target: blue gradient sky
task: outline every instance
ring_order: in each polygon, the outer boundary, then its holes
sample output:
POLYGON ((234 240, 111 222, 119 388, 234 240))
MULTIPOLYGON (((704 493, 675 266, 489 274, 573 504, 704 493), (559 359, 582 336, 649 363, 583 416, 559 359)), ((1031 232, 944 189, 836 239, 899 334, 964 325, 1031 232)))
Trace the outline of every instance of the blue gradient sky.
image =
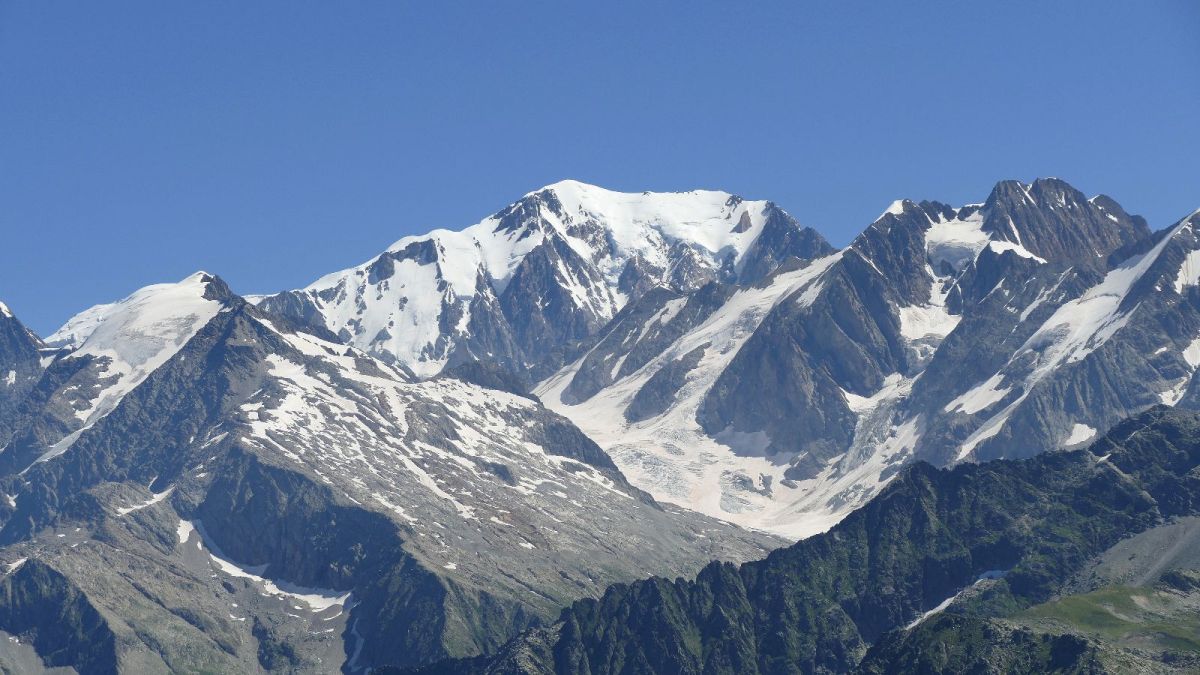
POLYGON ((0 2, 0 297, 42 335, 84 307, 203 268, 222 275, 242 294, 300 286, 327 272, 362 262, 404 234, 473 223, 536 187, 568 177, 630 191, 717 188, 775 201, 841 245, 899 196, 960 203, 982 200, 996 179, 1057 175, 1090 194, 1104 191, 1159 228, 1200 206, 1200 3, 1189 0, 1154 2, 956 2, 566 3, 155 2, 0 2))

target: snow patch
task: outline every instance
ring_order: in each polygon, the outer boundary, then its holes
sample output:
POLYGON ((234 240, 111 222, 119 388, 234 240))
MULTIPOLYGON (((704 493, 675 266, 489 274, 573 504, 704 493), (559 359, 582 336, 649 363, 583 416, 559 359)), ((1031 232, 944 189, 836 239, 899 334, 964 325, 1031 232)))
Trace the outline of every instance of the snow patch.
POLYGON ((1200 365, 1200 337, 1190 343, 1182 352, 1181 354, 1186 363, 1194 369, 1200 365))
POLYGON ((264 594, 290 598, 308 605, 310 610, 320 612, 336 605, 345 606, 352 593, 319 588, 298 586, 285 581, 274 581, 261 576, 268 565, 250 566, 243 566, 227 558, 207 535, 201 522, 196 521, 190 524, 199 535, 198 548, 207 549, 210 558, 222 572, 230 576, 248 579, 260 586, 264 594))
POLYGON ((158 503, 170 496, 175 488, 173 486, 162 492, 155 493, 148 499, 132 506, 115 508, 117 515, 124 516, 136 511, 140 510, 158 503))
POLYGON ((904 212, 906 200, 894 200, 880 215, 876 220, 877 221, 887 215, 901 216, 904 212))
POLYGON ((1186 286, 1195 286, 1200 284, 1200 250, 1193 250, 1187 254, 1177 274, 1174 284, 1176 292, 1182 294, 1186 286))
POLYGON ((1094 428, 1085 424, 1075 423, 1069 435, 1062 443, 1063 447, 1069 447, 1083 443, 1095 437, 1097 430, 1094 428))
POLYGON ((1000 388, 999 386, 1004 379, 1004 374, 997 373, 987 380, 957 397, 944 406, 943 411, 948 412, 960 411, 966 414, 974 414, 1000 401, 1011 391, 1011 387, 1000 388))
POLYGON ((927 337, 943 338, 953 331, 961 319, 961 315, 951 315, 943 305, 931 305, 903 307, 899 308, 899 315, 902 335, 909 340, 915 340, 927 337))
POLYGON ((1000 432, 1017 405, 1024 400, 1023 396, 1007 406, 1000 412, 985 422, 969 436, 960 448, 960 452, 956 459, 962 461, 968 457, 980 443, 996 436, 1000 432))
POLYGON ((981 212, 977 211, 964 219, 940 219, 932 224, 925 234, 926 249, 929 260, 940 268, 943 262, 956 271, 960 270, 977 257, 979 252, 991 241, 989 235, 982 230, 983 217, 981 212))
POLYGON ((989 242, 987 247, 998 254, 1002 254, 1007 251, 1012 251, 1021 257, 1032 259, 1044 265, 1047 261, 1043 258, 1034 254, 1020 244, 1007 241, 995 240, 989 242))
POLYGON ((940 341, 952 332, 961 320, 961 316, 950 314, 945 305, 949 294, 949 285, 945 283, 945 279, 938 277, 927 264, 925 269, 932 279, 929 302, 924 305, 898 308, 902 336, 910 340, 918 340, 931 337, 940 341))
POLYGON ((1177 405, 1178 403, 1186 393, 1191 381, 1191 376, 1185 376, 1168 389, 1159 393, 1159 397, 1162 404, 1173 407, 1177 405))
POLYGON ((192 522, 185 520, 180 520, 176 532, 179 543, 181 545, 187 542, 191 535, 196 530, 192 522))
POLYGON ((892 400, 908 393, 913 381, 906 379, 898 373, 894 373, 887 376, 882 387, 870 397, 858 396, 842 388, 842 392, 851 411, 857 414, 862 415, 875 409, 884 402, 892 400))
POLYGON ((1005 576, 1006 572, 1001 570, 991 570, 985 572, 979 576, 973 584, 961 590, 950 596, 933 608, 925 612, 918 618, 906 625, 905 630, 911 630, 929 618, 938 614, 946 609, 968 589, 985 581, 1002 578, 1005 576))

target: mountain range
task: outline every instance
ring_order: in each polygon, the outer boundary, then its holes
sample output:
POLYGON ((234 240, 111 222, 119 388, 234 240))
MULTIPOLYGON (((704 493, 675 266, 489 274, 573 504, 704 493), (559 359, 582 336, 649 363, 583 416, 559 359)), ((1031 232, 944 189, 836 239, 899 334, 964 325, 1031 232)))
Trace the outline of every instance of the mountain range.
POLYGON ((321 278, 308 288, 261 298, 260 307, 340 338, 424 377, 488 363, 490 383, 532 393, 599 443, 633 484, 664 501, 793 539, 822 531, 865 502, 906 462, 921 458, 937 464, 1015 457, 1082 444, 1126 417, 1158 403, 1195 407, 1192 376, 1200 360, 1198 212, 1158 232, 1105 195, 1089 198, 1059 179, 999 182, 982 203, 956 207, 932 201, 897 201, 840 251, 773 204, 715 192, 621 194, 569 181, 539 189, 467 230, 405 238, 365 265, 321 278))
POLYGON ((304 289, 244 297, 205 271, 86 310, 43 339, 0 304, 0 584, 0 666, 19 672, 68 667, 80 672, 345 672, 428 667, 437 672, 946 672, 999 660, 1013 671, 1194 665, 1193 644, 1130 631, 1099 633, 1075 614, 1121 597, 1123 616, 1168 623, 1197 609, 1196 383, 1200 351, 1200 210, 1157 231, 1104 195, 1089 198, 1059 179, 1000 182, 979 205, 899 200, 841 250, 772 203, 711 191, 623 194, 568 180, 534 191, 472 227, 406 237, 363 265, 322 277, 304 289), (1174 539, 1185 543, 1159 567, 1127 562, 1174 539))

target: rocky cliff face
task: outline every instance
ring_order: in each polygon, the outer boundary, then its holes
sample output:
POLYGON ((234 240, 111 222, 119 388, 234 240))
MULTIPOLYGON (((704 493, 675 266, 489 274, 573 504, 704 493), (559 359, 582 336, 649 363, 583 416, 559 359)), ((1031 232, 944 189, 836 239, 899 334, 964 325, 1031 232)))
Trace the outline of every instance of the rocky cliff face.
POLYGON ((1042 259, 1067 262, 1074 265, 1091 266, 1106 259, 1111 253, 1142 239, 1150 232, 1144 219, 1127 214, 1116 201, 1103 195, 1090 199, 1061 179, 1039 179, 1027 185, 1017 181, 1003 181, 997 184, 980 210, 984 216, 983 231, 990 233, 994 239, 1020 246, 1042 259))
POLYGON ((3 303, 0 303, 0 366, 4 367, 0 375, 0 439, 4 439, 10 431, 4 425, 14 410, 32 387, 41 371, 41 350, 45 348, 41 340, 24 326, 3 303))

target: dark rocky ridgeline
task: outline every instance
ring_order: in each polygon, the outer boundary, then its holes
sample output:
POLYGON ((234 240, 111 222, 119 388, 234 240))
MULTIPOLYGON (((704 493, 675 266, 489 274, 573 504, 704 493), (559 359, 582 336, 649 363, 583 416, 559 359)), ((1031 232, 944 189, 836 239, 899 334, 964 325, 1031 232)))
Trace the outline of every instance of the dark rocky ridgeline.
MULTIPOLYGON (((561 353, 566 346, 592 335, 611 318, 604 310, 613 304, 612 295, 597 270, 576 252, 561 235, 552 231, 547 233, 547 239, 524 257, 500 296, 500 306, 526 362, 533 364, 552 354, 561 353), (581 304, 574 289, 584 289, 588 301, 581 304)), ((534 368, 544 377, 562 363, 554 363, 548 368, 534 368)))
POLYGON ((626 306, 583 350, 587 352, 564 392, 564 400, 579 402, 585 401, 616 380, 637 371, 675 342, 684 334, 698 326, 728 300, 733 290, 731 286, 712 282, 687 295, 666 288, 656 288, 626 306))
POLYGON ((902 212, 885 214, 852 243, 819 281, 819 291, 811 301, 801 301, 809 292, 807 288, 776 305, 712 386, 698 414, 698 421, 711 436, 727 430, 749 433, 763 431, 772 439, 770 453, 794 458, 789 478, 807 478, 816 473, 830 458, 844 452, 853 440, 855 421, 842 390, 867 397, 881 388, 888 373, 912 373, 915 366, 894 308, 928 302, 932 280, 927 273, 924 232, 929 226, 929 215, 945 207, 932 203, 916 205, 906 201, 902 212))
POLYGON ((962 466, 942 471, 920 462, 906 469, 881 493, 828 532, 739 567, 725 563, 712 563, 693 580, 656 578, 613 586, 598 599, 581 600, 563 611, 557 626, 532 632, 489 658, 450 662, 419 671, 425 673, 746 673, 893 672, 964 672, 990 662, 1004 672, 1096 672, 1097 650, 1091 640, 1012 628, 1003 621, 1054 597, 1092 560, 1127 537, 1200 512, 1200 420, 1193 414, 1159 407, 1120 424, 1088 450, 1043 454, 1031 459, 962 466), (927 619, 914 630, 904 628, 956 595, 941 619, 927 619))
POLYGON ((102 615, 75 584, 48 565, 35 560, 21 561, 0 582, 0 592, 5 600, 0 605, 0 624, 6 632, 21 635, 31 642, 46 665, 72 667, 82 673, 117 673, 116 638, 102 615))
POLYGON ((1084 637, 1068 634, 1039 633, 984 618, 954 614, 942 614, 925 621, 910 631, 892 631, 871 648, 857 669, 862 675, 899 675, 909 673, 958 673, 977 672, 1085 675, 1108 672, 1098 646, 1084 637))
MULTIPOLYGON (((1039 263, 1007 251, 999 255, 986 250, 960 278, 964 307, 960 324, 944 341, 914 386, 906 408, 910 414, 922 414, 927 431, 915 455, 938 464, 959 460, 962 447, 987 424, 995 424, 995 432, 974 442, 971 456, 980 460, 1020 457, 1089 440, 1089 434, 1068 443, 1075 427, 1099 433, 1128 416, 1164 402, 1196 410, 1193 377, 1197 363, 1188 350, 1200 334, 1200 297, 1195 286, 1176 286, 1188 255, 1200 247, 1194 228, 1200 219, 1196 215, 1114 251, 1101 250, 1087 266, 1070 258, 1039 263), (951 403, 972 390, 979 392, 990 379, 992 392, 968 410, 951 403), (1070 331, 1095 321, 1093 336, 1073 341, 1070 331), (1105 308, 1095 299, 1106 295, 1120 302, 1105 308), (1124 276, 1136 279, 1131 285, 1121 282, 1124 276)), ((1111 200, 1094 200, 1115 210, 1111 200)))
POLYGON ((446 369, 439 377, 445 377, 457 379, 472 383, 487 388, 527 396, 532 384, 529 379, 527 374, 516 372, 492 361, 474 360, 467 360, 460 364, 446 369))
POLYGON ((836 250, 815 229, 803 226, 789 214, 770 203, 768 208, 767 219, 762 231, 740 263, 736 279, 739 285, 753 285, 761 282, 789 259, 811 260, 831 254, 836 250))
MULTIPOLYGON (((532 381, 532 375, 525 367, 524 352, 513 329, 505 314, 505 310, 488 275, 481 269, 477 274, 475 293, 468 306, 469 317, 465 334, 455 347, 447 364, 447 370, 455 369, 462 373, 470 372, 470 364, 483 364, 486 369, 493 371, 506 371, 508 375, 500 375, 507 380, 532 381)), ((522 389, 527 390, 530 385, 526 384, 522 389)))
POLYGON ((604 452, 566 420, 530 400, 447 378, 422 383, 358 351, 296 330, 287 319, 264 312, 234 295, 214 276, 200 280, 219 309, 108 413, 81 429, 77 415, 111 381, 97 358, 64 356, 50 365, 24 401, 0 480, 0 558, 17 570, 4 577, 12 592, 0 594, 0 628, 32 644, 47 665, 72 665, 86 672, 312 672, 359 671, 379 662, 417 664, 496 649, 524 629, 552 621, 559 607, 619 580, 638 578, 649 571, 692 572, 713 558, 759 556, 779 541, 659 504, 628 484, 604 452), (308 608, 305 590, 346 597, 326 609, 308 608), (59 455, 46 454, 65 437, 73 441, 59 455), (296 593, 272 592, 264 579, 296 593))
POLYGON ((29 494, 7 517, 0 532, 1 540, 11 542, 25 538, 54 519, 64 504, 80 492, 99 483, 131 481, 147 486, 160 477, 166 481, 179 475, 189 462, 197 462, 195 439, 222 422, 251 391, 265 371, 264 354, 287 347, 277 335, 246 316, 255 309, 235 296, 227 296, 228 311, 221 312, 196 333, 183 349, 127 395, 119 406, 80 435, 62 461, 35 462, 70 431, 76 398, 63 396, 88 389, 78 383, 98 380, 92 369, 94 358, 61 359, 52 364, 23 406, 22 426, 3 457, 9 495, 29 494))
POLYGON ((687 376, 699 363, 708 345, 701 345, 678 359, 672 361, 654 373, 638 391, 630 402, 624 412, 625 419, 630 422, 636 422, 651 418, 667 411, 675 401, 677 394, 686 382, 687 376))
POLYGON ((982 208, 984 215, 984 230, 995 234, 999 240, 1019 244, 1043 259, 1091 267, 1104 264, 1111 253, 1140 241, 1150 234, 1148 225, 1142 217, 1128 215, 1112 198, 1102 195, 1092 200, 1064 181, 1056 178, 1036 179, 1027 185, 1015 180, 1002 181, 995 186, 982 208))
POLYGON ((6 442, 9 430, 10 419, 19 403, 36 382, 41 370, 40 361, 40 351, 45 347, 41 340, 18 320, 4 304, 0 301, 0 445, 6 442))

